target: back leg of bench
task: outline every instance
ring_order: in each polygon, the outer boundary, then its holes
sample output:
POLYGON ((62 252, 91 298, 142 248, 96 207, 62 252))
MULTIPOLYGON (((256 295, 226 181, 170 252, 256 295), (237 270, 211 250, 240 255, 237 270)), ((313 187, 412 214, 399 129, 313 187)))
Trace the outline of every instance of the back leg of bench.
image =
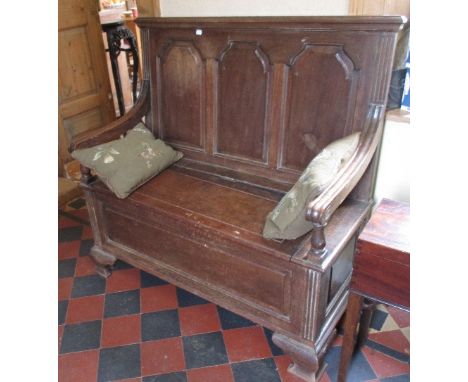
POLYGON ((288 372, 289 372, 308 382, 314 382, 318 381, 323 370, 319 370, 319 362, 315 348, 306 344, 290 338, 283 334, 275 332, 272 338, 273 342, 279 347, 288 355, 290 356, 293 362, 288 368, 288 372))
POLYGON ((96 272, 101 276, 105 278, 109 277, 111 275, 113 266, 116 261, 116 257, 100 248, 95 245, 91 248, 90 254, 96 264, 96 272))

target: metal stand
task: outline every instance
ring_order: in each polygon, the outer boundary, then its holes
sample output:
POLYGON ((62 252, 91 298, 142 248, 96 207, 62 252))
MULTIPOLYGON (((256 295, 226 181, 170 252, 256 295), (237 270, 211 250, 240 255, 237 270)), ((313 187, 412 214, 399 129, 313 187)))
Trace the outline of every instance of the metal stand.
POLYGON ((108 45, 108 49, 105 50, 110 53, 110 57, 112 70, 116 91, 120 115, 122 117, 125 113, 125 108, 118 62, 117 58, 123 50, 126 54, 131 53, 133 60, 132 87, 132 94, 134 104, 137 98, 136 94, 137 90, 138 75, 139 59, 136 39, 132 31, 125 27, 123 21, 111 22, 113 23, 102 24, 102 30, 106 33, 108 45), (126 48, 122 47, 122 40, 126 40, 130 48, 126 48))

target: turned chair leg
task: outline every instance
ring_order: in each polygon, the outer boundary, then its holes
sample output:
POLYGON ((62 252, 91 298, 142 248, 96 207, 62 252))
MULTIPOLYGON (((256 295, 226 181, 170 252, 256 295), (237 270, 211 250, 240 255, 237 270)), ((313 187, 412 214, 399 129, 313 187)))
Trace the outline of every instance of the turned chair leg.
POLYGON ((345 382, 347 370, 354 351, 356 340, 356 330, 361 316, 362 306, 364 298, 357 294, 350 292, 346 313, 346 317, 344 327, 344 334, 339 367, 338 382, 345 382))

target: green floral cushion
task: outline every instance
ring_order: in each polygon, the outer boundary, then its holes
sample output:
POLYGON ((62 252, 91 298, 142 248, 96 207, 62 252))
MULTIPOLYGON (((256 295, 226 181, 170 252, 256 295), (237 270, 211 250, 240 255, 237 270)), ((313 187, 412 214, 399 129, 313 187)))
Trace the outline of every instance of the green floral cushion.
POLYGON ((136 127, 128 131, 125 137, 111 142, 90 148, 75 150, 71 155, 85 166, 92 169, 105 184, 120 198, 125 198, 133 191, 182 157, 182 153, 174 150, 162 141, 154 138, 152 133, 140 122, 136 127))
POLYGON ((312 229, 312 223, 305 219, 308 202, 316 197, 328 186, 330 182, 357 148, 360 133, 355 133, 344 138, 334 141, 322 150, 308 165, 296 183, 271 212, 267 216, 263 232, 263 237, 271 239, 295 239, 303 235, 312 229))

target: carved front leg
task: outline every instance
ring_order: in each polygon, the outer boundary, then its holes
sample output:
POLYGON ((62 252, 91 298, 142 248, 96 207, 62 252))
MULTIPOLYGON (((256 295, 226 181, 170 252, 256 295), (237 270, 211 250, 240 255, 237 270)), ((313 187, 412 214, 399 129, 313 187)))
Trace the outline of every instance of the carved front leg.
POLYGON ((96 265, 96 272, 103 277, 106 278, 110 276, 112 272, 112 266, 116 261, 116 257, 102 249, 103 241, 103 236, 101 232, 102 222, 102 209, 100 205, 96 200, 94 195, 85 189, 85 194, 91 226, 92 228, 94 240, 94 246, 91 248, 90 255, 93 259, 96 265))
POLYGON ((93 246, 90 252, 91 257, 92 257, 96 264, 96 272, 101 276, 105 278, 109 277, 111 275, 113 266, 116 261, 116 257, 104 251, 97 246, 93 246))
POLYGON ((319 360, 315 348, 288 337, 282 334, 275 332, 272 338, 273 342, 292 358, 293 362, 288 368, 288 372, 289 372, 299 377, 308 382, 315 382, 319 380, 322 370, 319 371, 319 360))

